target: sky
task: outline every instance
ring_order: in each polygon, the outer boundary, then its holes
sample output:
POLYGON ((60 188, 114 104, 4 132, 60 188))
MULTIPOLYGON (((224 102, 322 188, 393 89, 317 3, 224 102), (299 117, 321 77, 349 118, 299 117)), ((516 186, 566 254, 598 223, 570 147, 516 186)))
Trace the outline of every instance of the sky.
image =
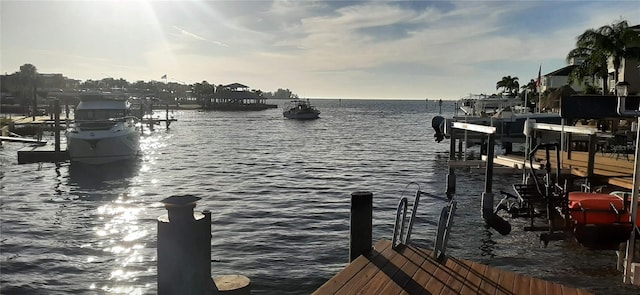
POLYGON ((288 0, 222 1, 156 1, 152 0, 70 1, 0 0, 0 73, 7 74, 18 72, 20 66, 28 63, 36 66, 39 73, 60 73, 69 78, 81 80, 109 78, 123 78, 130 82, 158 80, 167 75, 166 81, 190 84, 204 81, 218 85, 238 82, 265 92, 287 89, 304 98, 433 99, 455 100, 470 94, 496 94, 496 83, 505 76, 518 77, 521 86, 536 78, 540 69, 543 75, 565 66, 567 53, 575 47, 576 37, 586 30, 626 20, 632 25, 640 24, 640 5, 637 0, 623 1, 519 1, 337 1, 288 0))

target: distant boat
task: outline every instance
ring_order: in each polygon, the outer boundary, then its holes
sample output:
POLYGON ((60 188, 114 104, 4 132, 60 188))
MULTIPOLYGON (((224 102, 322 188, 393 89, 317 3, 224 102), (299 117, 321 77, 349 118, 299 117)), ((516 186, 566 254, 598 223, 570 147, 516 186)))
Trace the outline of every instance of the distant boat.
POLYGON ((290 119, 306 120, 310 120, 319 118, 319 114, 321 113, 315 106, 311 105, 308 99, 305 100, 295 99, 284 109, 283 113, 284 117, 290 119))
POLYGON ((131 105, 127 98, 105 93, 83 94, 76 109, 74 121, 66 132, 67 148, 71 162, 79 162, 87 164, 102 164, 135 158, 138 154, 139 150, 140 127, 138 118, 131 115, 131 105))
POLYGON ((204 108, 208 110, 231 111, 259 111, 273 108, 277 108, 277 104, 270 104, 266 103, 267 99, 265 98, 258 92, 250 91, 248 86, 238 83, 233 83, 231 84, 218 87, 214 95, 206 104, 204 108))
POLYGON ((499 113, 503 110, 509 109, 514 110, 521 107, 522 102, 520 98, 509 96, 494 96, 470 94, 469 96, 460 99, 458 102, 459 109, 463 112, 465 116, 471 116, 486 117, 493 116, 499 113))

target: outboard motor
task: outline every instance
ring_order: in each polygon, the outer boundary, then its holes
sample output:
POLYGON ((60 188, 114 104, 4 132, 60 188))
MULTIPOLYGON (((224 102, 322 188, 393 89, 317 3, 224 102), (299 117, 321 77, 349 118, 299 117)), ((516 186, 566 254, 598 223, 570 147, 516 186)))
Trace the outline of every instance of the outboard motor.
POLYGON ((432 127, 434 128, 435 132, 434 137, 436 138, 436 142, 440 142, 445 138, 444 129, 444 125, 445 119, 441 116, 435 116, 432 120, 432 127))

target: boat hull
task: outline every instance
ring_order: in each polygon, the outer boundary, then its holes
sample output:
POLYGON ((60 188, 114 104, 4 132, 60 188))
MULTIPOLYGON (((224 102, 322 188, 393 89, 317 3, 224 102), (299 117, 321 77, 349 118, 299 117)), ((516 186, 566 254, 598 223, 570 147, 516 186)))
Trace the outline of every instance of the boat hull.
POLYGON ((139 152, 139 142, 140 134, 135 130, 126 130, 112 130, 69 132, 67 134, 67 148, 71 162, 78 162, 88 164, 103 164, 136 158, 139 152))
POLYGON ((319 117, 319 112, 315 112, 299 113, 290 112, 284 111, 286 112, 283 112, 284 117, 288 119, 308 120, 318 119, 319 117))

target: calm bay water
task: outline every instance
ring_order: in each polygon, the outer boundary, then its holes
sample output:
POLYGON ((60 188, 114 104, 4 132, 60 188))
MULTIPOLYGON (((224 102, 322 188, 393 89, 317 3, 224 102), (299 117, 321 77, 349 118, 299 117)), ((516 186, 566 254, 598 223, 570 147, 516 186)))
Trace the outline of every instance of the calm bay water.
MULTIPOLYGON (((161 128, 143 135, 141 159, 125 165, 110 165, 97 167, 47 163, 18 165, 16 152, 23 144, 7 143, 0 150, 0 294, 156 294, 156 219, 167 212, 159 201, 172 195, 192 194, 202 197, 195 210, 212 210, 212 275, 241 274, 251 277, 253 294, 309 294, 348 264, 348 250, 350 193, 363 190, 374 192, 374 241, 391 238, 397 203, 402 195, 412 196, 416 188, 444 196, 448 141, 434 142, 430 119, 440 111, 435 101, 313 100, 321 111, 321 119, 307 122, 283 119, 281 108, 257 112, 222 112, 174 111, 171 115, 178 119, 169 130, 161 128)), ((480 217, 480 200, 484 179, 484 171, 461 171, 457 173, 458 208, 448 250, 450 255, 589 290, 597 294, 639 294, 640 288, 623 285, 621 274, 615 270, 616 257, 613 251, 588 251, 569 239, 551 243, 546 249, 539 246, 537 233, 523 232, 524 220, 512 221, 513 231, 508 237, 486 230, 480 217)), ((428 221, 436 221, 443 202, 422 198, 412 238, 419 246, 431 247, 435 229, 428 221)), ((495 175, 493 189, 511 191, 511 184, 519 181, 520 175, 495 175)), ((442 112, 446 117, 452 113, 453 103, 444 104, 442 112)))

